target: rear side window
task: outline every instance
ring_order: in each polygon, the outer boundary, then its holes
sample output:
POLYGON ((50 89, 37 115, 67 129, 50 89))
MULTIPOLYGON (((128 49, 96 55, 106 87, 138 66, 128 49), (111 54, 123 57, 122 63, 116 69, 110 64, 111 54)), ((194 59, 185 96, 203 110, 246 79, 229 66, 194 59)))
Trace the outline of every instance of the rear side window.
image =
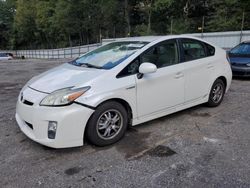
POLYGON ((215 48, 212 46, 206 43, 202 43, 206 46, 207 50, 207 56, 213 56, 215 53, 215 48))
POLYGON ((206 50, 204 45, 200 42, 196 40, 190 39, 183 39, 182 38, 181 43, 183 50, 183 56, 184 54, 183 60, 186 61, 190 61, 206 57, 206 50))

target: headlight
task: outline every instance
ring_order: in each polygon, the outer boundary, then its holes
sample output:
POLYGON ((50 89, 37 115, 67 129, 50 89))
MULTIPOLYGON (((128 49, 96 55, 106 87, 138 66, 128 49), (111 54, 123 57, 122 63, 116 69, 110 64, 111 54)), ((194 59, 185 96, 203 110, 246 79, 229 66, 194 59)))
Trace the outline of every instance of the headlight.
POLYGON ((41 106, 61 106, 70 104, 75 100, 82 95, 88 90, 90 89, 89 85, 88 87, 79 88, 75 89, 69 88, 62 89, 55 91, 44 98, 40 103, 41 106))

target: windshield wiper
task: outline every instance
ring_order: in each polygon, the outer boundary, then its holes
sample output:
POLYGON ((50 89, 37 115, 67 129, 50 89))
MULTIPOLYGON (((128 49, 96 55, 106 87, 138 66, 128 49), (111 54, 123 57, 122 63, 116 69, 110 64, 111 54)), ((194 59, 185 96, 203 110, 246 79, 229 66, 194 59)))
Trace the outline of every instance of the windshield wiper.
POLYGON ((102 67, 94 65, 88 63, 84 63, 80 65, 82 67, 83 66, 91 68, 102 69, 102 67))

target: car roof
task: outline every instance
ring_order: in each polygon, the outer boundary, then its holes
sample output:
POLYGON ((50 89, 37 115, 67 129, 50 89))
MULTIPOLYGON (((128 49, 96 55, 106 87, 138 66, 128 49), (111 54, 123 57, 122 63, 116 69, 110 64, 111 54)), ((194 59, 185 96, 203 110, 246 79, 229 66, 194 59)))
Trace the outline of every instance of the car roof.
POLYGON ((158 39, 162 38, 162 36, 142 36, 138 37, 133 37, 121 38, 116 41, 136 41, 147 42, 151 42, 158 39))
POLYGON ((244 41, 240 43, 242 44, 250 44, 250 43, 249 39, 248 41, 244 41))
POLYGON ((172 35, 156 36, 145 36, 135 37, 119 38, 114 41, 134 41, 149 42, 149 43, 154 41, 157 40, 164 40, 176 38, 187 38, 199 40, 203 40, 202 39, 183 34, 184 35, 172 35))

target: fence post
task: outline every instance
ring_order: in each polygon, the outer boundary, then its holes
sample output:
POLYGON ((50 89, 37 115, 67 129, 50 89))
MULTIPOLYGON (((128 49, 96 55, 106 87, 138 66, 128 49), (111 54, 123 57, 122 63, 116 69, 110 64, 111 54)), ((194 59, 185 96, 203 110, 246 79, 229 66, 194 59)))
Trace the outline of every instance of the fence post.
POLYGON ((72 57, 72 47, 70 47, 71 51, 71 59, 72 57))
POLYGON ((79 57, 81 54, 81 47, 79 45, 79 57))

